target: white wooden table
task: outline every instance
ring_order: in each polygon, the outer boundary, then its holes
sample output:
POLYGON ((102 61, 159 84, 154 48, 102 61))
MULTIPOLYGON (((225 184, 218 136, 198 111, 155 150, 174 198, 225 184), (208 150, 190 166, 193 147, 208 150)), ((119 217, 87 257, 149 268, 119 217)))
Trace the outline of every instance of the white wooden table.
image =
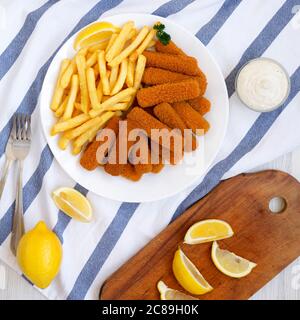
MULTIPOLYGON (((264 287, 251 298, 253 299, 291 299, 300 300, 300 257, 295 261, 264 287)), ((0 300, 15 299, 23 299, 36 300, 45 299, 45 297, 32 287, 28 283, 0 261, 0 273, 2 268, 5 268, 6 280, 6 289, 2 290, 0 285, 0 300)), ((295 177, 300 181, 300 147, 298 149, 273 161, 252 170, 253 172, 268 169, 278 169, 289 173, 295 177)))

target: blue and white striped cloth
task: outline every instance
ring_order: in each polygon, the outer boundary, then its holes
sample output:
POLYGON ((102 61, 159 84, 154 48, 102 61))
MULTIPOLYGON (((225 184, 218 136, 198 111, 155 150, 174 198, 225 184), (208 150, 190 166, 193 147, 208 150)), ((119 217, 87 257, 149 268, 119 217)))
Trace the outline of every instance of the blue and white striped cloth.
MULTIPOLYGON (((4 163, 4 151, 10 128, 11 117, 16 111, 32 113, 34 134, 31 152, 25 163, 24 184, 25 228, 30 229, 40 220, 44 220, 57 234, 63 243, 64 257, 60 273, 49 287, 41 292, 51 299, 97 299, 100 288, 104 280, 188 207, 215 187, 221 179, 232 176, 268 161, 291 150, 300 144, 299 120, 300 116, 300 67, 300 20, 297 11, 300 7, 300 0, 225 0, 170 0, 141 1, 135 0, 48 0, 14 1, 0 0, 0 103, 1 107, 0 126, 0 169, 4 163), (98 18, 126 12, 152 13, 168 18, 185 27, 207 46, 219 63, 226 81, 230 98, 230 114, 229 127, 224 144, 216 160, 204 178, 191 188, 169 199, 151 203, 122 203, 102 198, 85 190, 65 174, 53 157, 43 136, 38 113, 38 101, 44 77, 55 53, 68 38, 80 29, 98 18), (290 74, 292 87, 288 101, 280 108, 270 113, 260 114, 245 108, 237 98, 234 88, 234 78, 240 67, 248 60, 260 56, 272 57, 282 63, 290 74), (60 186, 74 186, 89 197, 94 207, 95 221, 90 224, 83 224, 72 220, 57 210, 50 196, 51 191, 60 186)), ((9 245, 15 194, 15 173, 12 169, 0 205, 0 258, 20 273, 15 260, 10 251, 9 245)))

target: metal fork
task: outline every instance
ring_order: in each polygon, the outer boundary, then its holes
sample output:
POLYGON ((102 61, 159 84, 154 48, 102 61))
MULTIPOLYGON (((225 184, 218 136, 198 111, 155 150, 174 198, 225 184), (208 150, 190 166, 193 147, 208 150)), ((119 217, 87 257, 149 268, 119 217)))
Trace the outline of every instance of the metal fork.
POLYGON ((0 199, 1 199, 4 188, 7 178, 8 172, 10 168, 12 163, 15 159, 15 158, 12 153, 12 135, 13 131, 12 129, 8 140, 7 143, 5 151, 5 156, 6 158, 3 173, 0 182, 0 199))
POLYGON ((16 255, 17 247, 20 240, 24 232, 23 204, 23 185, 22 181, 23 163, 29 152, 31 143, 31 119, 29 115, 20 114, 16 114, 13 121, 12 138, 12 153, 18 163, 18 176, 16 197, 15 210, 13 220, 12 234, 11 241, 11 249, 14 255, 16 255))

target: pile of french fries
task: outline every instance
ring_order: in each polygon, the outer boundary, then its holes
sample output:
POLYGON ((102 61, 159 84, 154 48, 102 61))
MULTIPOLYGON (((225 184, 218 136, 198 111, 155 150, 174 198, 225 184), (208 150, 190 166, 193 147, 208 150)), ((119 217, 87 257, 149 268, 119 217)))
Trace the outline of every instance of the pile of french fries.
POLYGON ((80 153, 86 144, 94 139, 100 129, 104 127, 107 121, 115 115, 120 115, 125 111, 129 109, 133 102, 137 91, 140 87, 146 63, 146 58, 142 53, 146 49, 154 45, 155 30, 146 26, 137 31, 133 21, 129 21, 123 25, 119 33, 112 33, 109 40, 87 47, 81 48, 72 59, 66 59, 62 61, 51 104, 51 108, 58 120, 51 130, 51 135, 60 134, 59 147, 65 150, 70 142, 72 146, 72 152, 75 156, 80 153))

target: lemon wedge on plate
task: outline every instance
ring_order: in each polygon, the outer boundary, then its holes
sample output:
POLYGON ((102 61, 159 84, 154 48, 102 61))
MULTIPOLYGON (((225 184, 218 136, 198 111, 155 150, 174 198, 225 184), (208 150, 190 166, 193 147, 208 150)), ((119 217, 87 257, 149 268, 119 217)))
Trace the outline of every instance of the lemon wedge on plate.
POLYGON ((200 300, 189 295, 183 293, 177 290, 169 288, 163 281, 159 281, 157 284, 157 287, 160 293, 160 296, 161 300, 200 300))
POLYGON ((66 187, 61 187, 63 188, 59 188, 52 192, 52 196, 53 200, 58 208, 66 214, 71 217, 82 222, 90 222, 92 218, 92 209, 90 203, 87 198, 75 189, 66 187))
POLYGON ((213 219, 206 220, 200 221, 191 226, 188 230, 183 241, 188 244, 196 244, 219 240, 231 237, 234 233, 230 225, 226 222, 221 220, 213 219))
POLYGON ((109 40, 109 39, 113 33, 120 32, 120 28, 115 26, 112 24, 108 22, 96 22, 83 29, 83 30, 79 32, 75 40, 74 45, 74 49, 77 50, 81 48, 105 41, 109 40))
POLYGON ((187 257, 180 248, 175 252, 173 263, 173 272, 175 277, 181 286, 187 291, 192 294, 199 295, 207 293, 213 289, 201 274, 194 264, 187 257))
POLYGON ((214 263, 217 268, 223 273, 228 276, 236 278, 240 278, 244 277, 249 274, 256 265, 256 264, 241 257, 227 250, 221 249, 219 248, 218 243, 214 241, 211 252, 211 256, 214 263))

